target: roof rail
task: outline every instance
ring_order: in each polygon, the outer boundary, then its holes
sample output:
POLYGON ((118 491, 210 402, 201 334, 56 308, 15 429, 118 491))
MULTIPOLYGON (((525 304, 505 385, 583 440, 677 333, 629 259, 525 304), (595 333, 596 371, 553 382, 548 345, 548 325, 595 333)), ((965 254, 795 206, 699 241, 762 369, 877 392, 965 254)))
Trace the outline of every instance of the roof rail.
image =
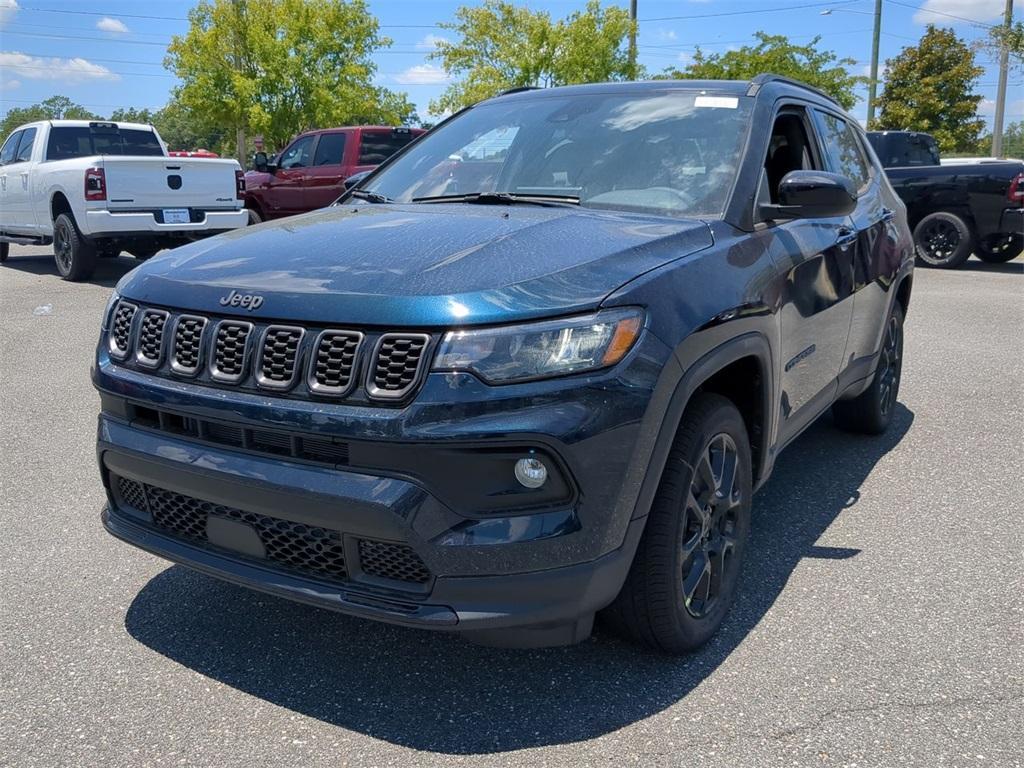
POLYGON ((526 91, 538 90, 542 89, 537 86, 519 86, 503 90, 496 95, 498 97, 526 91))
POLYGON ((778 82, 793 85, 807 89, 819 95, 837 105, 841 106, 834 97, 818 88, 797 79, 770 73, 763 73, 752 78, 746 96, 754 96, 760 89, 764 85, 771 82, 778 82))

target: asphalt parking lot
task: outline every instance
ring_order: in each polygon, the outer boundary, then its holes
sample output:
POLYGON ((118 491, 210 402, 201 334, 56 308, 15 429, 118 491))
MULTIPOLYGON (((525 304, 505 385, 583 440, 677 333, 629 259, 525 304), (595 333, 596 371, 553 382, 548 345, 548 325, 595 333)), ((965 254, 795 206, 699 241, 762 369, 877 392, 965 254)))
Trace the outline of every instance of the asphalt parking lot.
POLYGON ((93 282, 72 285, 56 278, 49 249, 16 247, 0 272, 0 441, 4 463, 0 478, 0 766, 266 766, 628 765, 1021 766, 1024 754, 1024 259, 996 267, 971 260, 962 271, 918 270, 908 320, 901 405, 890 433, 880 439, 846 435, 824 418, 784 453, 770 482, 755 500, 755 520, 742 597, 713 643, 688 659, 657 656, 601 632, 578 647, 536 651, 487 650, 447 636, 374 624, 247 592, 144 554, 107 536, 97 519, 103 498, 93 455, 97 400, 88 376, 101 312, 113 283, 138 263, 127 257, 102 261, 93 282))

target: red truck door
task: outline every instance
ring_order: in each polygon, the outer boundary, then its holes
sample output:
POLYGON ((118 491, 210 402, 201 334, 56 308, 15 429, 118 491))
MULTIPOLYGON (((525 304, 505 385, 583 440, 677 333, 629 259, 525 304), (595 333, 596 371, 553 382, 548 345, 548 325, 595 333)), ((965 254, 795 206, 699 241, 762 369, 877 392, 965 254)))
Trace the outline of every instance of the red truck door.
POLYGON ((267 214, 273 217, 292 215, 307 210, 304 198, 304 181, 313 160, 316 135, 300 136, 279 155, 276 169, 268 183, 263 195, 267 214))
POLYGON ((352 173, 351 166, 346 160, 346 149, 348 132, 337 131, 321 133, 316 146, 311 167, 307 171, 304 181, 304 206, 306 210, 313 210, 327 206, 340 196, 342 191, 342 182, 352 173))
POLYGON ((423 131, 400 127, 395 128, 362 128, 359 132, 359 140, 358 153, 355 160, 355 165, 351 170, 351 174, 373 169, 387 159, 393 154, 407 145, 423 131))

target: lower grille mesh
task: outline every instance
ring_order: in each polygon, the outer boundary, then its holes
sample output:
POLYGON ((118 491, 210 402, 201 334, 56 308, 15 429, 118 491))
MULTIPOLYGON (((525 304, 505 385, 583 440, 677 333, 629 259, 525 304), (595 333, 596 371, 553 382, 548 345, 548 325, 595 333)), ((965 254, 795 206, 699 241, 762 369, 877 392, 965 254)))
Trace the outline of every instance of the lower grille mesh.
MULTIPOLYGON (((207 521, 209 517, 220 517, 245 523, 255 530, 266 550, 266 558, 287 569, 316 577, 339 581, 348 579, 342 532, 245 511, 203 500, 118 476, 115 483, 122 502, 141 511, 149 511, 155 526, 173 535, 207 544, 207 521)), ((414 550, 406 545, 359 539, 358 548, 362 571, 372 576, 419 585, 429 582, 431 574, 414 550)))

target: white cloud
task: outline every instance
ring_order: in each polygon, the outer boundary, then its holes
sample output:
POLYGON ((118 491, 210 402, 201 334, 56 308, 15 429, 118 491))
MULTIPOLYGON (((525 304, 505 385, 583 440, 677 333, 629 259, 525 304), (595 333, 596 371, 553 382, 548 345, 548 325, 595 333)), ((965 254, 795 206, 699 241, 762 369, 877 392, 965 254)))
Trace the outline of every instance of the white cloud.
MULTIPOLYGON (((1014 118, 1011 116, 1015 115, 1024 114, 1024 99, 1016 100, 1011 100, 1007 99, 1003 115, 1008 116, 1007 122, 1012 122, 1014 118)), ((996 104, 995 100, 986 98, 979 103, 978 110, 978 114, 985 116, 994 116, 996 104)))
POLYGON ((436 49, 439 44, 449 42, 449 40, 445 37, 432 34, 428 34, 418 42, 415 47, 420 50, 428 50, 432 51, 436 49))
POLYGON ((128 28, 121 20, 109 17, 104 17, 96 22, 96 29, 115 34, 125 34, 129 32, 128 28))
POLYGON ((678 54, 677 59, 680 63, 684 65, 688 65, 693 59, 693 55, 689 52, 683 51, 678 54))
POLYGON ((6 80, 0 79, 0 91, 8 91, 16 89, 21 85, 21 81, 14 79, 6 80))
POLYGON ((0 29, 14 18, 19 8, 17 0, 0 0, 0 29))
POLYGON ((59 80, 71 83, 75 83, 93 80, 120 80, 119 76, 107 68, 80 57, 66 59, 54 57, 50 58, 32 56, 16 52, 0 52, 0 68, 12 73, 16 73, 25 79, 40 80, 59 80))
POLYGON ((406 85, 433 85, 445 83, 449 81, 448 75, 442 68, 429 64, 411 66, 410 68, 395 76, 395 79, 398 83, 406 85))
POLYGON ((667 42, 675 41, 677 38, 677 33, 671 29, 658 29, 655 33, 655 37, 658 41, 667 42))
POLYGON ((949 26, 964 23, 963 19, 982 21, 988 21, 1000 18, 1004 10, 1004 0, 925 0, 913 17, 914 22, 920 25, 933 24, 943 26, 949 26))

